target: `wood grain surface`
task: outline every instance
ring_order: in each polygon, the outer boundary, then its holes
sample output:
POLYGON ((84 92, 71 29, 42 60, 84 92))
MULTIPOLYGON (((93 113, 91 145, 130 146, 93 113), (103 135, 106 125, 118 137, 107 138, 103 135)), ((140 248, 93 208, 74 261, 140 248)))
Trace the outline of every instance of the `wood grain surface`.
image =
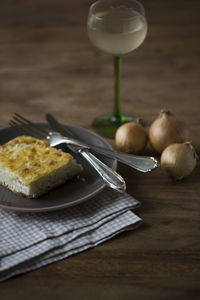
MULTIPOLYGON (((37 270, 8 280, 0 284, 1 299, 99 299, 127 299, 170 300, 200 299, 199 283, 200 279, 200 241, 199 237, 200 227, 200 173, 199 164, 192 175, 179 182, 173 182, 161 169, 148 174, 143 174, 119 163, 118 171, 126 180, 128 193, 140 201, 143 205, 136 212, 145 221, 139 229, 122 234, 99 246, 37 270)), ((113 69, 111 56, 100 51, 91 44, 87 36, 86 25, 88 9, 92 1, 82 0, 73 1, 57 0, 8 0, 1 3, 0 18, 0 127, 5 127, 14 111, 20 113, 35 121, 44 121, 45 112, 51 112, 62 122, 90 129, 92 121, 97 114, 113 111, 113 69)), ((200 69, 200 20, 199 16, 200 4, 199 0, 175 0, 171 1, 143 0, 147 16, 149 28, 146 40, 137 50, 124 56, 122 67, 122 108, 124 112, 135 113, 150 124, 162 108, 170 110, 179 118, 187 122, 191 128, 193 144, 200 155, 200 85, 199 81, 200 69)), ((149 145, 145 154, 156 155, 149 145)), ((115 141, 109 140, 113 147, 115 141)))

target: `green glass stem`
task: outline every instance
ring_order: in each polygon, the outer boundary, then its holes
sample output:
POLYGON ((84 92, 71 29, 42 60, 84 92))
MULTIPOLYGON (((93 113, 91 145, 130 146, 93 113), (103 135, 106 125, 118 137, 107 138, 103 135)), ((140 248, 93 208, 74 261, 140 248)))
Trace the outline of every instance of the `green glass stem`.
POLYGON ((121 125, 127 122, 131 122, 136 120, 137 117, 131 114, 127 113, 121 113, 120 92, 120 77, 121 59, 121 55, 119 54, 115 54, 114 56, 113 54, 114 70, 114 108, 112 113, 109 113, 101 115, 95 118, 92 124, 92 128, 98 133, 105 137, 112 138, 114 138, 117 130, 121 125))
POLYGON ((121 64, 121 55, 119 54, 115 54, 114 56, 113 54, 114 68, 114 102, 113 121, 121 123, 122 119, 121 109, 120 100, 120 82, 121 64))

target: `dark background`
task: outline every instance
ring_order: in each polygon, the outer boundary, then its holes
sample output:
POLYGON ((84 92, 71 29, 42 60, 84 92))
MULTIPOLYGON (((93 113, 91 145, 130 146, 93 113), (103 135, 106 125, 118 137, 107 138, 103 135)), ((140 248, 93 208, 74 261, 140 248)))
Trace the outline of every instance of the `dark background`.
MULTIPOLYGON (((199 164, 192 175, 180 182, 173 182, 161 169, 149 174, 142 174, 126 166, 119 164, 118 171, 126 180, 128 193, 143 203, 137 213, 144 219, 144 224, 138 229, 121 235, 97 247, 35 271, 10 279, 0 285, 1 299, 110 299, 146 299, 153 300, 200 299, 199 287, 200 273, 199 269, 200 247, 199 241, 200 221, 199 214, 200 208, 199 164)), ((62 122, 90 129, 92 121, 97 114, 113 111, 113 74, 112 57, 100 51, 91 44, 87 36, 86 25, 88 9, 92 1, 80 0, 76 1, 54 0, 20 0, 2 2, 0 12, 0 127, 5 127, 14 111, 20 113, 35 121, 44 121, 45 112, 52 112, 62 122)), ((171 0, 167 1, 153 0, 143 0, 146 11, 149 28, 147 38, 139 48, 123 57, 122 74, 122 105, 123 111, 135 113, 149 123, 155 118, 161 109, 168 109, 190 126, 192 135, 191 139, 198 153, 200 153, 200 141, 199 137, 200 125, 199 110, 200 88, 199 80, 200 62, 200 20, 199 16, 200 0, 171 0)), ((148 144, 147 154, 155 154, 148 144)))

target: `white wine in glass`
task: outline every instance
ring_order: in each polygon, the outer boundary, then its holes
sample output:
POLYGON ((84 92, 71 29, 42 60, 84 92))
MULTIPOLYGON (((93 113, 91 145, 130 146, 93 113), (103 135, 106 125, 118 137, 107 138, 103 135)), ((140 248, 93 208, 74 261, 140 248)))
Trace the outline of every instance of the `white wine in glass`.
POLYGON ((113 137, 117 129, 121 124, 135 120, 135 116, 128 114, 122 114, 120 106, 120 71, 121 55, 130 52, 139 47, 146 37, 147 31, 147 24, 143 6, 138 1, 132 0, 99 0, 91 5, 88 17, 88 35, 93 44, 103 51, 113 55, 115 75, 115 86, 114 109, 113 113, 99 116, 93 122, 92 126, 96 131, 104 136, 113 137))

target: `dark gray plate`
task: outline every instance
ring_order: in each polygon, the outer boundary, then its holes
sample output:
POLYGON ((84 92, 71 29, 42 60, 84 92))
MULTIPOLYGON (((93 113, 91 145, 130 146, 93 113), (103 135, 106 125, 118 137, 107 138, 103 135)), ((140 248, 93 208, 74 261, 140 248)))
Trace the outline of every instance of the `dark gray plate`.
MULTIPOLYGON (((63 185, 36 199, 29 199, 25 197, 21 197, 13 193, 4 187, 0 185, 0 207, 6 209, 17 211, 28 212, 37 212, 55 210, 62 209, 67 207, 72 206, 89 199, 101 191, 105 187, 105 183, 103 181, 94 169, 78 154, 72 153, 75 158, 82 164, 84 170, 79 176, 68 181, 63 185)), ((87 130, 73 126, 70 126, 71 131, 73 132, 84 141, 95 145, 100 146, 107 148, 112 148, 109 144, 99 136, 87 130)), ((14 129, 10 128, 0 129, 0 145, 15 137, 18 135, 14 129)), ((105 156, 98 155, 98 158, 115 170, 117 164, 115 159, 106 158, 105 156)), ((65 144, 62 148, 63 151, 70 152, 65 144)), ((46 123, 41 125, 47 127, 46 123)))

